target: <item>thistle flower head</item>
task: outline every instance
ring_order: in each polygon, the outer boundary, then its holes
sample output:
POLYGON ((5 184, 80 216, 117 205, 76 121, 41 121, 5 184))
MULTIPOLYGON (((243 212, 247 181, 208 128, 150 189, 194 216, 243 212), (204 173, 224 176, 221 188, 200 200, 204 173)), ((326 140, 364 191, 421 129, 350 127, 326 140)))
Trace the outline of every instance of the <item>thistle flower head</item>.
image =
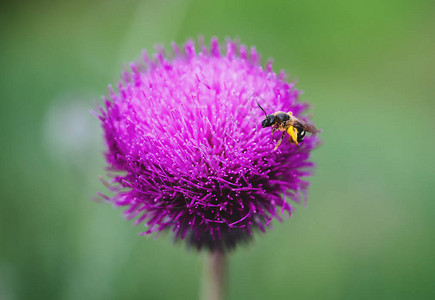
POLYGON ((294 84, 287 82, 283 73, 275 75, 270 62, 263 68, 255 48, 248 51, 247 47, 227 40, 225 54, 221 53, 217 39, 212 39, 210 48, 201 45, 197 54, 194 42, 187 42, 182 51, 173 43, 173 55, 169 59, 160 48, 151 60, 144 51, 142 62, 130 64, 131 71, 125 72, 116 92, 110 88, 110 100, 105 99, 99 115, 107 144, 106 158, 112 178, 112 197, 105 197, 117 205, 126 207, 125 215, 130 219, 136 219, 135 224, 145 223, 147 230, 144 234, 158 233, 166 229, 171 229, 177 239, 186 239, 189 244, 199 249, 222 250, 233 248, 238 242, 250 239, 256 229, 264 232, 274 218, 280 220, 282 214, 291 215, 293 209, 289 201, 300 203, 300 195, 305 193, 309 183, 301 178, 308 175, 312 164, 309 160, 310 151, 316 146, 317 138, 311 135, 298 145, 290 144, 286 138, 277 151, 272 151, 277 141, 271 137, 271 128, 262 128, 261 122, 265 114, 257 107, 257 100, 269 114, 275 111, 293 112, 294 116, 301 118, 306 105, 297 101, 299 91, 294 88, 294 84))

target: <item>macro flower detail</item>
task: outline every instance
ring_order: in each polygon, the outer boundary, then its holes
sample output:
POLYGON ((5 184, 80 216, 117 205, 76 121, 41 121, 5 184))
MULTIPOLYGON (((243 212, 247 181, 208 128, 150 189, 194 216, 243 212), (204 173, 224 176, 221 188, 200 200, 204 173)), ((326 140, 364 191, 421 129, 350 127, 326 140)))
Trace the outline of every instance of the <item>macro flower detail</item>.
POLYGON ((153 59, 143 52, 142 62, 130 64, 130 71, 125 71, 116 92, 110 87, 110 100, 104 98, 104 104, 98 116, 101 121, 107 146, 106 157, 111 178, 110 189, 114 195, 103 197, 119 206, 126 207, 125 216, 147 226, 146 234, 158 233, 167 229, 172 230, 176 239, 184 239, 196 249, 229 250, 240 242, 250 240, 254 231, 259 230, 264 232, 274 218, 281 220, 281 214, 291 215, 293 211, 290 200, 298 204, 306 193, 309 183, 302 178, 310 175, 309 171, 313 165, 309 160, 310 153, 318 141, 315 135, 307 136, 298 146, 285 139, 277 151, 273 151, 277 138, 272 138, 271 128, 262 128, 263 113, 257 105, 257 100, 266 111, 284 111, 306 120, 302 114, 308 105, 298 102, 299 91, 294 88, 294 84, 286 81, 284 73, 275 74, 269 61, 263 69, 256 50, 229 40, 226 43, 226 52, 222 55, 218 40, 213 38, 209 48, 201 44, 197 54, 194 41, 188 41, 182 50, 173 43, 173 53, 168 57, 160 47, 153 59))

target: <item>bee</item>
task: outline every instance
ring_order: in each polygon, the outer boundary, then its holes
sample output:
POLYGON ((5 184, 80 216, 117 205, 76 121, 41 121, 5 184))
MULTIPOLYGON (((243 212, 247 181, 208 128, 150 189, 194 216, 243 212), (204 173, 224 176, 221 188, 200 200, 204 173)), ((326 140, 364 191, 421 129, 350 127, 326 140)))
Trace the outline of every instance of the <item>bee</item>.
POLYGON ((314 125, 308 122, 302 120, 295 117, 291 111, 287 113, 280 111, 278 111, 272 114, 267 114, 257 101, 257 104, 259 107, 265 114, 265 118, 262 122, 262 126, 263 128, 272 126, 272 137, 274 137, 274 134, 277 129, 282 132, 283 132, 279 140, 273 150, 274 152, 279 147, 286 133, 290 134, 289 135, 289 139, 290 143, 297 145, 302 142, 307 131, 308 132, 314 134, 318 132, 314 125))

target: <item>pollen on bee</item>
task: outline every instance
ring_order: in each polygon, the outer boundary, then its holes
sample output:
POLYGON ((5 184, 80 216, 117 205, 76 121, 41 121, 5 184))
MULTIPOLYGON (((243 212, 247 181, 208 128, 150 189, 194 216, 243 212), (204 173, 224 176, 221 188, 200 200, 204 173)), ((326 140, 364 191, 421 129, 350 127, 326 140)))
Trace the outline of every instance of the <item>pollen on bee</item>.
POLYGON ((289 141, 297 145, 298 145, 297 137, 298 133, 298 130, 294 127, 293 126, 289 126, 287 129, 287 133, 289 134, 289 141))

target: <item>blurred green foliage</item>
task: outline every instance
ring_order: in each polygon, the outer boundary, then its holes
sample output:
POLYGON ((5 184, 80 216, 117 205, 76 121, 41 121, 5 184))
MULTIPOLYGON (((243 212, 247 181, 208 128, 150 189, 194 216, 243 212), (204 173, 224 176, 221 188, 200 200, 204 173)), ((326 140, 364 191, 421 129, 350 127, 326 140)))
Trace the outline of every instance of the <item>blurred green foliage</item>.
POLYGON ((317 167, 310 191, 308 208, 298 207, 292 219, 278 223, 265 235, 257 235, 254 243, 235 251, 230 260, 229 299, 425 299, 435 298, 435 227, 434 174, 435 20, 434 1, 276 1, 128 1, 25 1, 2 3, 0 11, 0 89, 1 93, 0 120, 1 128, 0 299, 194 299, 198 297, 203 257, 178 245, 173 246, 168 234, 155 239, 136 236, 144 229, 122 219, 121 209, 91 201, 96 192, 106 190, 97 177, 104 174, 103 145, 98 121, 87 112, 106 90, 107 83, 116 83, 124 65, 137 58, 142 48, 151 49, 156 43, 183 42, 189 37, 238 37, 247 45, 255 45, 264 58, 273 57, 275 70, 284 69, 305 93, 300 99, 313 104, 314 120, 321 129, 324 145, 312 154, 317 167))

